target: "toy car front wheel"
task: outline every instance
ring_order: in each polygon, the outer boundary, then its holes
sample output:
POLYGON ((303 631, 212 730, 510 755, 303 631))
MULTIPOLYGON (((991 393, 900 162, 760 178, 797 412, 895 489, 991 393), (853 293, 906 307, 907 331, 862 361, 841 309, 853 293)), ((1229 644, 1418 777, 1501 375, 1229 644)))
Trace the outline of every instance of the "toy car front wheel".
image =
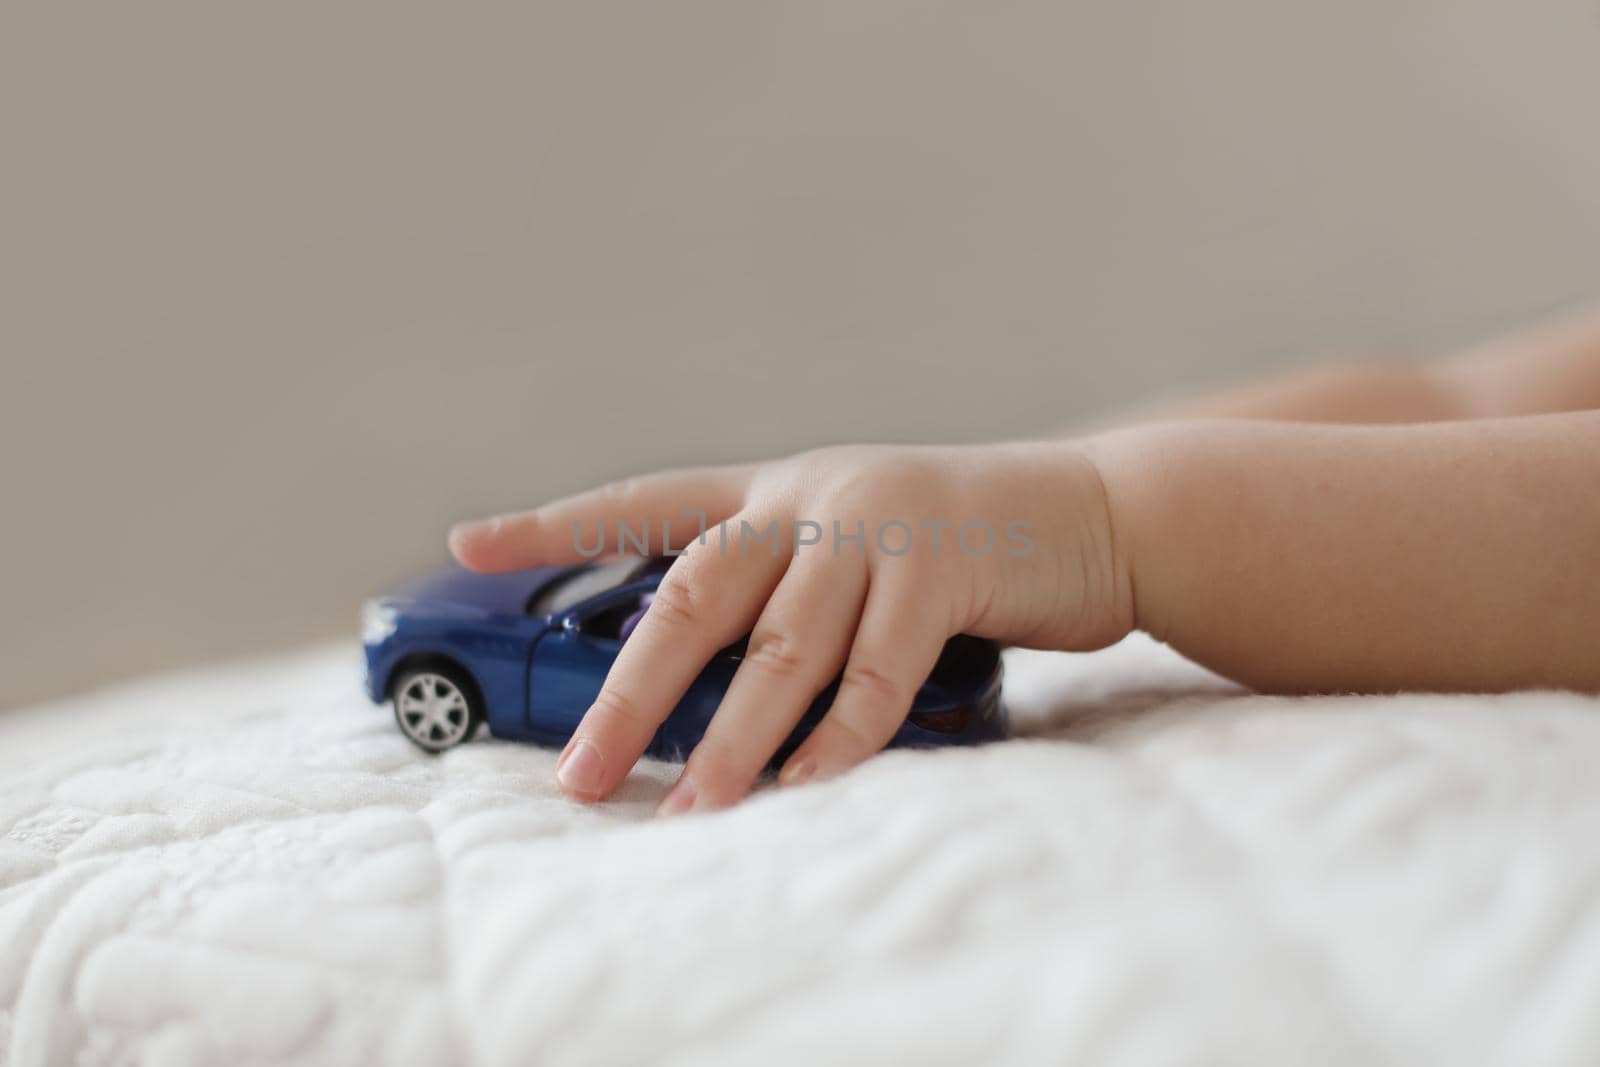
POLYGON ((431 753, 443 752, 469 738, 481 720, 481 709, 476 706, 475 691, 457 672, 447 668, 431 666, 406 672, 397 681, 392 691, 396 721, 403 734, 416 745, 431 753))

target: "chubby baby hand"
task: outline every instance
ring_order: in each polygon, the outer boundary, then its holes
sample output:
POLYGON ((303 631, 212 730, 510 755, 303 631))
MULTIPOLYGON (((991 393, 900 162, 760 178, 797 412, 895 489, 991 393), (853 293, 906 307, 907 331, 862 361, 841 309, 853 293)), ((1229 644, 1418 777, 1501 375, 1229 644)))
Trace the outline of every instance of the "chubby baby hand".
POLYGON ((895 734, 949 636, 966 633, 1029 647, 1090 650, 1119 640, 1133 626, 1132 590, 1116 549, 1105 488, 1087 451, 1072 441, 1047 441, 960 447, 834 447, 766 463, 667 472, 626 480, 521 513, 459 525, 451 532, 450 547, 463 566, 489 572, 576 561, 607 551, 681 551, 556 765, 563 791, 584 802, 604 799, 616 789, 695 678, 718 651, 749 633, 748 649, 712 722, 661 807, 662 814, 725 808, 745 795, 820 691, 838 676, 838 695, 823 720, 782 766, 780 785, 834 776, 875 754, 895 734))

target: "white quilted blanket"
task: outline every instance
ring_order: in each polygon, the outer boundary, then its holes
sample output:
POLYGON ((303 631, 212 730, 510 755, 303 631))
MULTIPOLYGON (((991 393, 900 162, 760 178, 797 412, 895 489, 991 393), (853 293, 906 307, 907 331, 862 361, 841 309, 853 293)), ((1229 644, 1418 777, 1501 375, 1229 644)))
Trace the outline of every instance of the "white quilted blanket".
POLYGON ((835 783, 760 796, 731 812, 659 822, 647 817, 671 776, 661 765, 638 771, 615 803, 587 811, 553 794, 550 751, 485 740, 435 760, 415 753, 358 693, 355 651, 346 648, 149 682, 0 717, 0 1042, 10 1064, 666 1063, 1600 1064, 1600 701, 1564 694, 1283 700, 1243 696, 1142 639, 1090 657, 1010 654, 1008 694, 1028 738, 976 751, 889 754, 835 783))

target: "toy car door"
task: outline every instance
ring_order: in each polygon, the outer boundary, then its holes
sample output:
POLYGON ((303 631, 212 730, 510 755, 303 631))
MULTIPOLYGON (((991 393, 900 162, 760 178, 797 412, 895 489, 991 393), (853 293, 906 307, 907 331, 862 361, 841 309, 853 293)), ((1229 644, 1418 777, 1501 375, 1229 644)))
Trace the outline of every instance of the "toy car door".
POLYGON ((620 633, 624 623, 639 610, 641 590, 626 589, 608 592, 576 606, 560 616, 555 627, 536 643, 528 666, 528 728, 542 740, 562 740, 571 735, 596 697, 621 647, 620 633))

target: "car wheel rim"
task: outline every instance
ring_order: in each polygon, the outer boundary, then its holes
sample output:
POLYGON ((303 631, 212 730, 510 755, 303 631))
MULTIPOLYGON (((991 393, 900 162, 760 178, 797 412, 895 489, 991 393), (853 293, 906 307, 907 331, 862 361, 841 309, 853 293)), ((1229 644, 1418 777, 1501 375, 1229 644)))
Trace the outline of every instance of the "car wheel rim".
POLYGON ((444 676, 432 673, 422 673, 409 677, 396 695, 397 716, 402 727, 413 740, 429 748, 441 748, 456 744, 465 738, 471 718, 467 701, 459 686, 444 676))

